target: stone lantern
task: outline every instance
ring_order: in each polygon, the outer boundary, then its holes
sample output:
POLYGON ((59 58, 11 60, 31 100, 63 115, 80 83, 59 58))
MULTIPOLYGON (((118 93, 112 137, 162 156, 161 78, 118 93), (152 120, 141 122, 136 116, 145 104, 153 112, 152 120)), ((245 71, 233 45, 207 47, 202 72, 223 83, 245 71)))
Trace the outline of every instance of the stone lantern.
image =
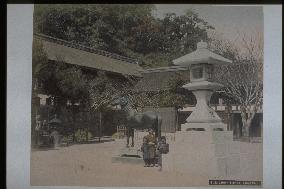
POLYGON ((223 65, 232 63, 232 61, 225 58, 208 50, 208 44, 202 41, 197 44, 197 50, 193 52, 172 61, 176 65, 187 67, 190 69, 190 82, 182 87, 186 89, 192 91, 196 98, 197 102, 195 109, 187 119, 187 123, 182 125, 182 130, 190 131, 191 130, 226 130, 226 126, 222 122, 220 118, 217 114, 209 105, 210 99, 213 92, 222 87, 222 85, 211 81, 214 69, 214 65, 223 65))
POLYGON ((233 131, 227 131, 226 126, 214 110, 209 105, 210 98, 214 91, 222 87, 222 85, 211 80, 212 75, 214 71, 214 65, 223 65, 233 62, 225 58, 210 51, 207 47, 207 43, 203 42, 198 42, 196 51, 195 51, 172 61, 177 65, 190 68, 190 82, 182 87, 191 91, 192 91, 198 101, 191 115, 187 118, 186 123, 181 125, 181 131, 177 131, 175 134, 175 141, 169 143, 169 153, 162 156, 163 168, 164 171, 174 172, 186 175, 192 175, 209 180, 212 179, 227 179, 236 176, 240 173, 240 151, 239 144, 233 141, 233 131))

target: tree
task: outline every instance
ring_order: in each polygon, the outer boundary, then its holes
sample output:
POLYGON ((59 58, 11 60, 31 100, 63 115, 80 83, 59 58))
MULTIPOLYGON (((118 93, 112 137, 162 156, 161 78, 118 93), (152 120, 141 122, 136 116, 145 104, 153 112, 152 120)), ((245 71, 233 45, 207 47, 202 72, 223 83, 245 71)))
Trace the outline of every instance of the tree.
POLYGON ((242 38, 243 46, 238 48, 228 41, 224 41, 217 39, 213 42, 212 47, 217 53, 222 55, 232 60, 234 64, 226 66, 217 66, 215 69, 219 71, 214 73, 214 78, 217 82, 222 83, 224 86, 223 92, 230 98, 227 99, 232 99, 240 105, 241 111, 241 116, 243 125, 243 129, 242 129, 244 137, 249 137, 249 132, 253 118, 262 105, 263 101, 263 84, 262 80, 263 76, 263 45, 262 36, 257 36, 260 38, 252 38, 248 40, 243 36, 242 38))
POLYGON ((41 33, 62 39, 79 43, 115 53, 122 54, 121 48, 129 36, 129 33, 133 27, 137 26, 140 22, 141 18, 149 15, 152 9, 152 5, 120 5, 86 4, 84 5, 36 5, 34 15, 35 19, 35 23, 34 27, 35 31, 41 33))
POLYGON ((80 102, 88 107, 89 100, 88 81, 92 76, 84 74, 82 68, 78 66, 65 64, 64 57, 57 57, 57 61, 49 61, 40 40, 34 39, 33 48, 33 86, 38 85, 37 86, 37 90, 33 87, 33 96, 35 96, 39 93, 50 95, 52 100, 54 101, 55 105, 52 109, 48 109, 54 111, 54 113, 63 113, 66 107, 67 101, 68 99, 71 103, 71 111, 73 119, 78 109, 75 103, 80 102))
MULTIPOLYGON (((82 72, 81 68, 77 66, 73 66, 67 65, 63 60, 59 60, 55 62, 42 63, 37 71, 35 79, 42 85, 41 89, 43 93, 56 97, 61 97, 61 99, 68 99, 73 102, 77 102, 85 99, 88 95, 87 85, 88 81, 86 77, 82 72)), ((62 102, 65 103, 67 102, 62 102)))
POLYGON ((104 50, 133 58, 138 59, 142 67, 155 67, 171 65, 171 61, 176 58, 195 49, 195 44, 202 39, 208 41, 207 31, 214 28, 199 17, 198 14, 189 9, 184 15, 178 16, 173 13, 169 13, 162 19, 156 18, 150 13, 155 9, 154 5, 95 5, 97 4, 90 5, 86 4, 84 5, 36 5, 34 15, 34 28, 35 32, 41 33, 58 38, 104 50))
MULTIPOLYGON (((174 13, 169 13, 162 19, 151 17, 143 17, 142 21, 139 26, 135 27, 132 31, 131 36, 133 36, 128 44, 134 52, 138 53, 138 56, 142 66, 147 68, 152 67, 168 66, 172 64, 172 60, 178 57, 191 52, 195 49, 195 45, 201 40, 208 41, 209 39, 207 33, 207 31, 214 28, 198 16, 198 14, 192 10, 187 10, 184 15, 178 16, 174 13)), ((127 54, 130 56, 132 54, 127 54)))

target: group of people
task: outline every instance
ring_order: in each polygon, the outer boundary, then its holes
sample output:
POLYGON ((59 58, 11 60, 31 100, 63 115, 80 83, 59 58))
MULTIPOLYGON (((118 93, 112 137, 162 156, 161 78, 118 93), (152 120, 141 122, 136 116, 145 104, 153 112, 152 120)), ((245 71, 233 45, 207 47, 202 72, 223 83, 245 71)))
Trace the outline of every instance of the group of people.
POLYGON ((153 130, 152 129, 148 132, 150 133, 143 138, 143 143, 141 147, 141 150, 143 154, 143 159, 145 164, 144 167, 159 167, 161 171, 162 167, 162 154, 165 153, 165 149, 164 148, 166 144, 166 139, 163 135, 159 141, 157 141, 157 137, 155 135, 153 130))

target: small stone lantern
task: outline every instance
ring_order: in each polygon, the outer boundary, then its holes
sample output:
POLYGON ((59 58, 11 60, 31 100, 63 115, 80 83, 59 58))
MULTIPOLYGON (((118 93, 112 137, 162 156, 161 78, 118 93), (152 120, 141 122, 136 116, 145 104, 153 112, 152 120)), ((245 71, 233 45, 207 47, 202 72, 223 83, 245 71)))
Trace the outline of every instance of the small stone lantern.
POLYGON ((190 69, 190 82, 182 87, 186 89, 192 91, 196 98, 197 102, 195 109, 187 119, 187 123, 182 125, 182 129, 187 131, 192 130, 226 130, 225 124, 222 123, 221 119, 213 109, 209 105, 210 100, 212 93, 223 86, 219 83, 211 82, 210 80, 212 77, 214 69, 214 65, 223 65, 232 63, 232 61, 210 51, 206 42, 201 41, 197 45, 197 50, 193 52, 172 61, 176 65, 187 67, 190 69))

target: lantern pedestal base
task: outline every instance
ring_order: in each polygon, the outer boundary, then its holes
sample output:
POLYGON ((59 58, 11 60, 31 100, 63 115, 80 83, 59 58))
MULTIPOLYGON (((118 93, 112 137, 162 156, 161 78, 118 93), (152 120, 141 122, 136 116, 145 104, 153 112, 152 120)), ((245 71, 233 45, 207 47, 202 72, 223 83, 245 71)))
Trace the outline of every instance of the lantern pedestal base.
MULTIPOLYGON (((178 173, 199 176, 203 178, 214 179, 223 179, 238 175, 240 171, 240 160, 239 156, 240 152, 239 144, 233 142, 233 135, 232 131, 216 131, 211 129, 211 130, 198 131, 194 130, 188 131, 183 130, 176 133, 175 141, 169 144, 170 146, 170 150, 168 154, 163 154, 162 159, 163 167, 163 171, 173 172, 178 173)), ((209 125, 205 128, 211 127, 209 125)), ((188 126, 189 129, 192 126, 188 126)))

